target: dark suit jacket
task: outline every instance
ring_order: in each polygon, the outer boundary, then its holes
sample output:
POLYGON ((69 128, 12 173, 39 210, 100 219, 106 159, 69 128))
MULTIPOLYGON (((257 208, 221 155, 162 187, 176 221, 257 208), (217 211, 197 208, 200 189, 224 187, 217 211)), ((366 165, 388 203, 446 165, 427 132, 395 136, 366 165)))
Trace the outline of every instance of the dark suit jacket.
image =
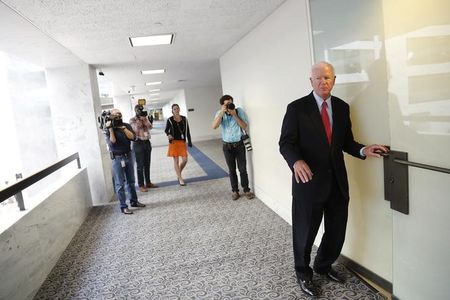
POLYGON ((304 160, 309 166, 313 174, 313 179, 306 183, 296 183, 294 175, 292 179, 292 196, 311 201, 325 201, 333 181, 333 171, 344 198, 348 200, 349 196, 347 175, 343 155, 343 151, 358 158, 363 159, 360 155, 360 150, 364 145, 357 143, 353 138, 348 104, 336 97, 331 96, 332 114, 332 142, 329 146, 319 110, 312 92, 310 94, 289 104, 283 121, 279 143, 280 151, 291 169, 297 160, 304 160))

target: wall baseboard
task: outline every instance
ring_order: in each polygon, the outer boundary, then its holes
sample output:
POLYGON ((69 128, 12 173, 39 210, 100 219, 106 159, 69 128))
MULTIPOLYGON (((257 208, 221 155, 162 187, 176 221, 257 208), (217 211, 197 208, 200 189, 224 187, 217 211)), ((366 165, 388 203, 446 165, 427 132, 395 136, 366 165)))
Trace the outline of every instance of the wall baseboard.
MULTIPOLYGON (((342 263, 344 265, 350 270, 368 279, 382 288, 388 292, 392 294, 393 288, 393 287, 392 283, 373 272, 356 262, 345 256, 341 254, 339 258, 338 257, 338 262, 342 263)), ((397 299, 398 299, 393 296, 392 300, 397 299)))
POLYGON ((257 197, 259 199, 268 207, 289 224, 292 225, 291 216, 291 210, 287 209, 284 208, 279 202, 274 199, 260 187, 256 185, 254 185, 254 190, 255 194, 257 197))

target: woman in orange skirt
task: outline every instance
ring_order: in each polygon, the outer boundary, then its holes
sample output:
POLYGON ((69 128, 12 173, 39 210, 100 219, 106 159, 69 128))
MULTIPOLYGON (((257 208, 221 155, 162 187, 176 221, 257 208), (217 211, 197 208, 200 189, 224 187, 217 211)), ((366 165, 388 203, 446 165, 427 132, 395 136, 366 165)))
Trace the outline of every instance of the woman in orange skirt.
POLYGON ((186 117, 180 115, 180 108, 178 104, 172 104, 172 112, 173 116, 168 119, 166 125, 165 131, 167 135, 169 140, 168 157, 173 157, 174 162, 174 166, 178 181, 181 186, 185 186, 186 185, 182 176, 182 171, 187 163, 187 157, 186 138, 188 147, 192 147, 190 132, 188 122, 186 117), (179 157, 181 157, 181 161, 180 163, 179 157))

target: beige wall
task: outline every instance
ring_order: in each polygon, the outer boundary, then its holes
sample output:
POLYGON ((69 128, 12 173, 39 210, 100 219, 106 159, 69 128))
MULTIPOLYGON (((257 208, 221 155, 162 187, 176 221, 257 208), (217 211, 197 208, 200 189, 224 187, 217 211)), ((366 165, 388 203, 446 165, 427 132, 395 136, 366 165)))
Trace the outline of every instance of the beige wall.
MULTIPOLYGON (((336 66, 337 82, 333 93, 341 97, 350 104, 355 137, 363 143, 379 143, 391 145, 395 149, 409 152, 411 160, 450 168, 450 90, 449 17, 449 1, 437 0, 425 3, 417 1, 359 1, 353 0, 333 1, 323 0, 288 1, 221 57, 221 72, 223 91, 234 96, 236 103, 244 108, 248 114, 254 151, 250 156, 250 167, 257 196, 283 218, 290 222, 291 200, 290 172, 278 151, 277 142, 286 105, 309 92, 309 67, 312 61, 329 60, 336 66)), ((347 156, 351 196, 349 224, 343 254, 389 281, 393 282, 395 295, 403 299, 424 299, 431 295, 433 299, 444 299, 450 296, 448 275, 450 240, 447 230, 450 224, 446 215, 450 208, 448 175, 410 168, 410 215, 393 212, 384 197, 382 161, 373 159, 362 161, 347 156)))
POLYGON ((290 172, 283 158, 279 153, 277 144, 280 133, 282 119, 286 110, 287 104, 311 90, 308 81, 311 58, 306 1, 296 1, 292 0, 285 3, 263 22, 226 53, 220 59, 223 94, 232 94, 237 105, 243 107, 249 118, 249 129, 254 151, 250 155, 249 172, 257 196, 289 223, 291 219, 291 203, 290 172))
MULTIPOLYGON (((250 131, 254 148, 252 156, 252 164, 255 189, 258 197, 287 221, 291 221, 291 174, 278 151, 278 141, 282 119, 288 103, 309 93, 311 89, 309 82, 310 67, 313 59, 310 46, 309 15, 306 1, 287 1, 273 14, 223 56, 221 60, 221 68, 224 93, 231 93, 246 110, 250 120, 250 131)), ((389 203, 383 199, 383 178, 382 161, 376 160, 362 161, 348 157, 347 161, 351 191, 350 214, 348 232, 343 254, 388 280, 392 279, 392 249, 391 245, 392 233, 392 214, 389 208, 389 203)), ((355 134, 363 142, 389 143, 389 131, 387 125, 374 127, 370 125, 382 120, 381 124, 388 124, 386 96, 380 98, 376 88, 383 83, 378 82, 357 90, 345 89, 342 81, 338 82, 335 91, 351 105, 355 134), (373 102, 364 96, 368 94, 378 99, 373 102)), ((316 242, 321 238, 319 233, 316 242)))

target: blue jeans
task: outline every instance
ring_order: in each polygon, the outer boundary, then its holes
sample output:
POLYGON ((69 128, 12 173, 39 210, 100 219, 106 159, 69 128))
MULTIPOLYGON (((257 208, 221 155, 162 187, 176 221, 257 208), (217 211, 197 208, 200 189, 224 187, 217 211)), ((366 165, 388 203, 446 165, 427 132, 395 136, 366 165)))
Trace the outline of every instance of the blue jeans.
POLYGON ((131 152, 126 156, 115 156, 112 162, 113 175, 115 192, 119 200, 121 209, 128 207, 126 203, 126 199, 125 188, 130 198, 130 204, 132 205, 137 203, 137 196, 135 188, 134 165, 133 156, 132 158, 131 152), (122 168, 122 160, 125 166, 122 168))

